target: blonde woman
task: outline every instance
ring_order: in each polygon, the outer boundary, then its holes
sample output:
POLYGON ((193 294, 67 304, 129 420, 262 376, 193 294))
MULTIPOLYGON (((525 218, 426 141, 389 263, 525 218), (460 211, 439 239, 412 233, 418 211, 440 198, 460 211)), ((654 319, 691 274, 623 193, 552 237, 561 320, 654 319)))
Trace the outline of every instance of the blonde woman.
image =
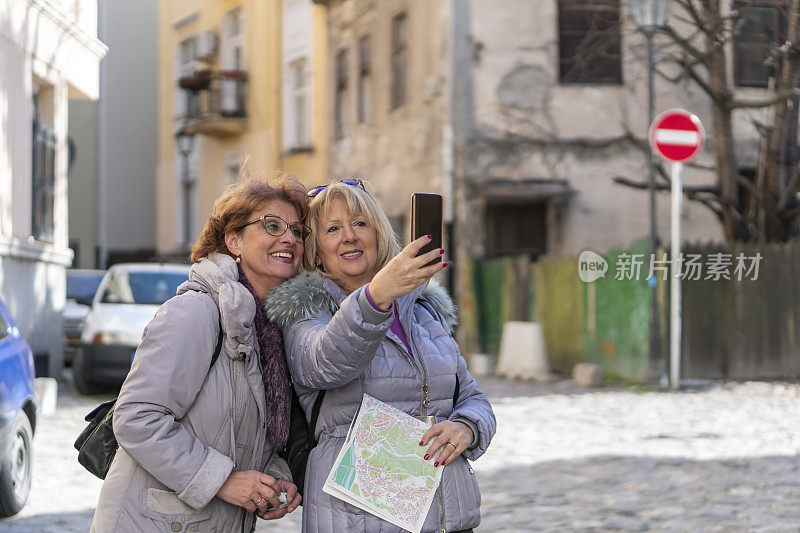
POLYGON ((303 532, 401 532, 397 527, 321 491, 364 393, 433 423, 420 445, 425 447, 426 457, 445 472, 422 530, 426 532, 467 532, 480 523, 480 493, 469 461, 482 456, 495 433, 496 423, 492 408, 469 373, 451 331, 455 324, 455 311, 449 296, 429 279, 448 263, 424 266, 445 252, 440 249, 415 257, 429 237, 421 237, 401 251, 386 215, 360 180, 347 180, 312 189, 308 221, 311 231, 305 250, 305 266, 313 272, 298 275, 273 291, 265 302, 268 318, 284 326, 286 351, 295 387, 308 415, 319 391, 325 391, 315 434, 319 442, 309 457, 304 491, 303 532))

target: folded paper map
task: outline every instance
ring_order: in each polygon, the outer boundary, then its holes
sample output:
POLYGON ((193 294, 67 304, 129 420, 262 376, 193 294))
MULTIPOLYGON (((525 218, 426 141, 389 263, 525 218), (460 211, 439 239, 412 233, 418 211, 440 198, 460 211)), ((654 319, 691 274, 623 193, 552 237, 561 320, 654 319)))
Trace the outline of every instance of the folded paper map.
POLYGON ((324 492, 360 508, 412 533, 418 533, 421 529, 440 481, 443 469, 434 467, 431 461, 423 459, 428 447, 418 445, 429 425, 391 406, 365 394, 352 424, 346 440, 323 487, 324 492))

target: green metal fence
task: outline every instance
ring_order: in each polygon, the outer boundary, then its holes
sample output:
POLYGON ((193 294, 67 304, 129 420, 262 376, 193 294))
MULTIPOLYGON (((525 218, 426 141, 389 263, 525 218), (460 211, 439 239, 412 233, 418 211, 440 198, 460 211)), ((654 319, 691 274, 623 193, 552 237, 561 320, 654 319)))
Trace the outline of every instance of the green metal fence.
MULTIPOLYGON (((615 279, 613 266, 604 277, 588 284, 581 281, 578 274, 578 256, 558 258, 543 256, 535 264, 526 257, 505 258, 473 261, 470 266, 474 281, 474 299, 476 311, 475 332, 481 351, 495 354, 499 352, 503 324, 509 320, 538 321, 542 326, 549 365, 552 370, 568 376, 577 362, 588 361, 602 365, 607 373, 633 380, 645 380, 648 372, 649 292, 646 280, 634 281, 615 279)), ((605 256, 611 266, 622 251, 612 251, 605 256)), ((625 253, 641 253, 641 246, 634 246, 625 253)))

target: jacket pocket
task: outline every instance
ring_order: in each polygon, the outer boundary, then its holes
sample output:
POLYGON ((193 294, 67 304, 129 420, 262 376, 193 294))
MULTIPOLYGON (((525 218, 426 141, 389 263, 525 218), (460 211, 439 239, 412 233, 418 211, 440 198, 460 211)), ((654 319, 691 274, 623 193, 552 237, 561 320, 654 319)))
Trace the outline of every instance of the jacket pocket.
POLYGON ((200 510, 196 510, 179 499, 173 491, 150 488, 141 490, 142 506, 142 515, 164 524, 164 531, 176 532, 193 531, 208 531, 210 528, 198 523, 210 519, 211 511, 206 508, 200 510))
POLYGON ((475 527, 479 522, 481 497, 477 480, 473 469, 466 459, 461 456, 446 468, 452 468, 450 478, 445 485, 445 514, 448 530, 460 530, 475 527))

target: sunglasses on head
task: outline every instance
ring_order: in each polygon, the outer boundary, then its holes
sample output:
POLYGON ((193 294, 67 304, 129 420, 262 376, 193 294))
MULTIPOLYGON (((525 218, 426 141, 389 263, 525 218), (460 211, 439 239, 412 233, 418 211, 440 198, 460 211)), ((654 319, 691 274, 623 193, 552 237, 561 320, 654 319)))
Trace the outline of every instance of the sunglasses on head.
MULTIPOLYGON (((317 186, 311 189, 307 193, 308 197, 312 198, 318 195, 326 189, 330 184, 326 184, 324 185, 317 186)), ((361 179, 346 179, 339 182, 348 185, 355 186, 359 186, 362 190, 366 190, 361 179)))

